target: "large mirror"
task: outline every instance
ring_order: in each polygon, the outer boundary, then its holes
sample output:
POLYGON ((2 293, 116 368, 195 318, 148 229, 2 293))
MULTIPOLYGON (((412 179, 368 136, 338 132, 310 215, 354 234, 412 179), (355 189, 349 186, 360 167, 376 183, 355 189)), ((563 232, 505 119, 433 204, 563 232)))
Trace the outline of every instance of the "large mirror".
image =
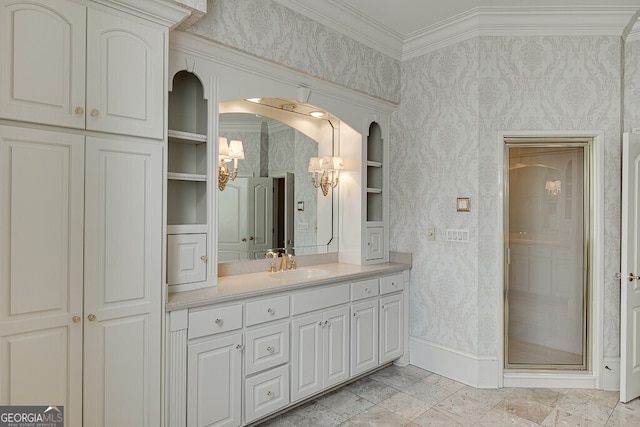
POLYGON ((218 262, 244 261, 264 258, 267 251, 271 250, 298 255, 323 253, 334 250, 331 244, 334 236, 333 215, 333 195, 324 196, 313 184, 308 169, 310 158, 333 155, 338 122, 327 113, 309 105, 281 99, 225 101, 219 105, 219 136, 229 141, 242 141, 244 154, 242 159, 238 160, 238 174, 234 180, 230 180, 218 194, 218 262))

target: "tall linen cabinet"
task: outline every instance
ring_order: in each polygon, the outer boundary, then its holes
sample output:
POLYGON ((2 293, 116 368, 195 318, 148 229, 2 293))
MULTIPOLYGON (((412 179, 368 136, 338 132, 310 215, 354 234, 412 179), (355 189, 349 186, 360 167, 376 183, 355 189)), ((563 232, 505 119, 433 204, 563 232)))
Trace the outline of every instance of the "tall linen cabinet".
POLYGON ((0 405, 64 405, 66 426, 157 426, 161 424, 161 348, 163 301, 162 271, 164 118, 167 34, 169 27, 185 17, 183 9, 161 2, 151 2, 152 11, 137 11, 134 17, 121 1, 118 10, 88 1, 9 0, 0 6, 0 56, 2 71, 0 78, 0 405))

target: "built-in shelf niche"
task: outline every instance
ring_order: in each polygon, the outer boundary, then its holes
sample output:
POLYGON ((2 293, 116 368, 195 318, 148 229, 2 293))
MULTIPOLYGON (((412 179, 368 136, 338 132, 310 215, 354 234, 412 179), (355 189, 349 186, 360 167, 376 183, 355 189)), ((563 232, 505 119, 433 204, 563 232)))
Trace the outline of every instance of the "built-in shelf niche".
POLYGON ((172 90, 169 94, 169 108, 167 196, 168 200, 167 215, 167 223, 170 233, 202 232, 205 228, 196 226, 207 224, 207 141, 207 103, 203 93, 203 87, 197 76, 187 71, 180 71, 174 77, 172 90))
POLYGON ((383 221, 383 209, 384 203, 383 192, 387 190, 384 189, 383 158, 383 141, 380 126, 374 122, 369 126, 369 134, 367 138, 366 165, 366 186, 367 190, 366 197, 366 218, 367 222, 378 222, 383 221))

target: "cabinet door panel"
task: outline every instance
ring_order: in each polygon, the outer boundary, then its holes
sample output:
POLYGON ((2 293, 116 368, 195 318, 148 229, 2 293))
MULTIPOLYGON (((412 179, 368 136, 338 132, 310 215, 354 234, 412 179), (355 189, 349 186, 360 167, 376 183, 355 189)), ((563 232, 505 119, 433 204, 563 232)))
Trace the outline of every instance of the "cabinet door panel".
POLYGON ((85 409, 85 425, 99 426, 110 425, 106 415, 123 411, 118 405, 108 406, 127 397, 138 404, 128 418, 141 420, 140 426, 159 426, 160 406, 161 256, 162 232, 162 149, 160 145, 110 140, 87 137, 86 148, 85 255, 85 316, 95 315, 95 320, 85 321, 85 402, 101 402, 85 409), (123 375, 115 375, 121 382, 120 398, 114 400, 102 399, 101 395, 114 382, 111 376, 118 368, 123 375), (139 388, 122 386, 122 384, 139 384, 139 388), (140 356, 144 354, 144 366, 140 365, 140 356), (131 370, 129 365, 137 366, 141 369, 131 370))
POLYGON ((83 136, 13 127, 0 126, 0 404, 40 404, 44 401, 65 405, 65 417, 71 425, 81 424, 82 374, 80 367, 82 363, 82 324, 72 322, 73 316, 82 316, 83 304, 83 256, 84 140, 83 136), (43 384, 42 378, 53 378, 43 384))
POLYGON ((292 355, 291 398, 292 402, 314 394, 322 389, 322 326, 323 318, 321 313, 292 320, 292 345, 293 351, 292 355))
POLYGON ((385 363, 401 356, 404 350, 403 331, 403 305, 402 294, 380 298, 380 364, 385 363))
POLYGON ((355 376, 375 367, 378 365, 378 300, 370 300, 351 306, 352 315, 351 320, 351 376, 355 376))
POLYGON ((86 96, 87 114, 87 129, 109 132, 116 130, 125 134, 158 138, 162 138, 164 132, 163 127, 164 85, 163 77, 164 63, 164 31, 138 21, 134 22, 99 11, 90 9, 87 16, 87 92, 86 96))
POLYGON ((187 425, 198 427, 204 426, 229 427, 239 426, 241 422, 241 368, 242 352, 236 347, 242 343, 242 334, 235 334, 224 338, 212 339, 195 344, 189 345, 188 351, 187 398, 187 425))
POLYGON ((324 314, 323 364, 323 387, 329 387, 348 379, 349 375, 349 308, 346 307, 338 309, 332 310, 324 314))
POLYGON ((80 128, 84 128, 85 66, 85 52, 86 16, 85 7, 65 0, 55 0, 55 11, 48 0, 31 0, 20 2, 3 2, 0 8, 0 66, 2 70, 0 74, 0 117, 4 118, 80 128), (75 112, 76 107, 82 108, 79 113, 75 112))

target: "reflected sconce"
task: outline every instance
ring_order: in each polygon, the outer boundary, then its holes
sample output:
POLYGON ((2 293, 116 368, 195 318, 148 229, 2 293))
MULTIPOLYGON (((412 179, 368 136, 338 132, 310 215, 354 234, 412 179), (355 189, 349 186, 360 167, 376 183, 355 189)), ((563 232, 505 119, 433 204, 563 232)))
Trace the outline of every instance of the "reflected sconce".
POLYGON ((244 159, 244 153, 242 141, 236 140, 232 140, 227 144, 227 138, 219 137, 218 140, 219 159, 218 178, 218 186, 220 191, 223 191, 229 180, 235 180, 238 174, 238 159, 244 159), (232 160, 234 162, 232 171, 230 171, 226 164, 232 160))
POLYGON ((326 156, 321 158, 315 157, 310 158, 308 172, 312 173, 312 183, 315 188, 321 188, 323 195, 327 196, 329 189, 336 187, 339 181, 339 171, 344 169, 342 158, 326 156))
POLYGON ((557 198, 561 193, 561 181, 557 180, 555 181, 546 181, 545 185, 545 189, 550 197, 553 198, 557 198))

